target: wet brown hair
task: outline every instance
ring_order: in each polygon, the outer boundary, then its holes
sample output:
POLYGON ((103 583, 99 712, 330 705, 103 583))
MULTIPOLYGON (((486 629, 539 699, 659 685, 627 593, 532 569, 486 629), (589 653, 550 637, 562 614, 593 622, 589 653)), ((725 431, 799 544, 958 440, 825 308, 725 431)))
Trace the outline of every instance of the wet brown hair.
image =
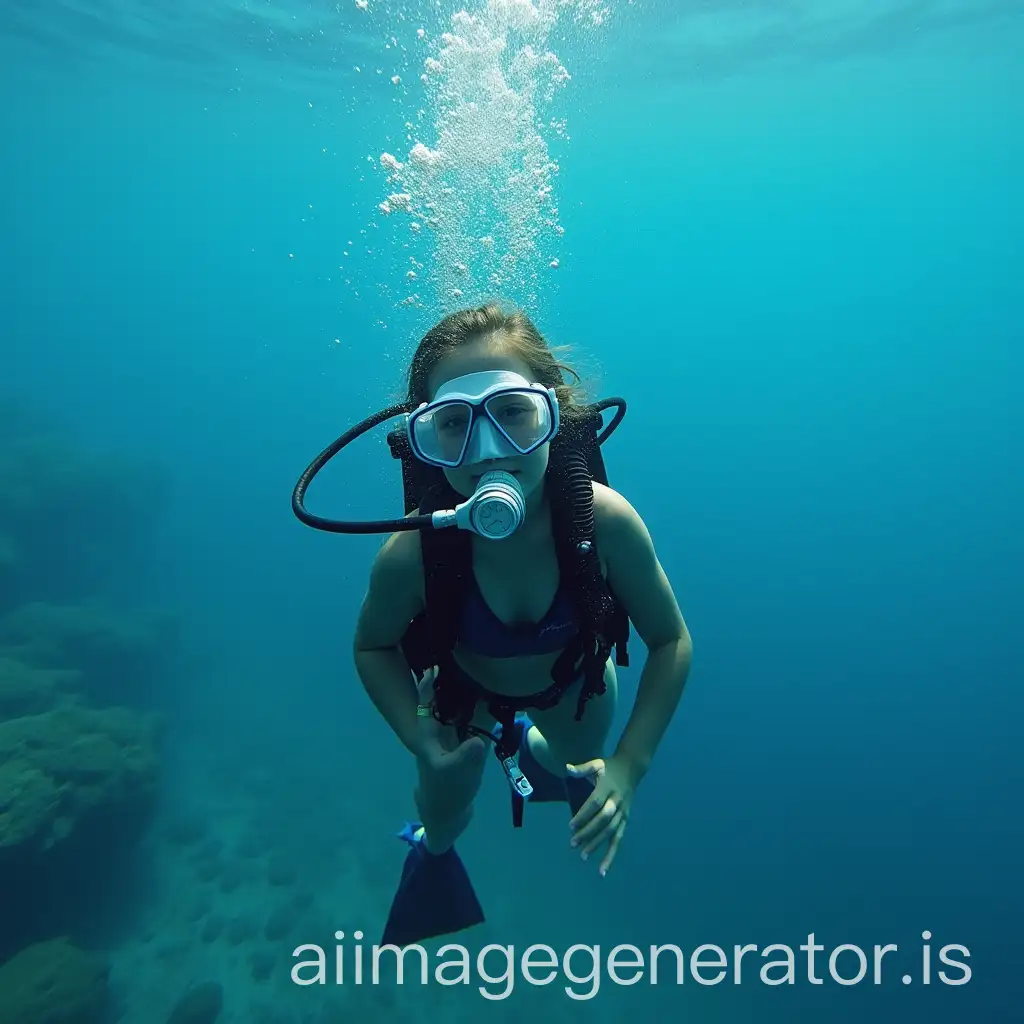
POLYGON ((557 360, 556 354, 567 351, 565 345, 554 349, 522 310, 505 311, 498 303, 490 302, 479 307, 462 310, 447 316, 428 331, 420 341, 410 365, 408 380, 408 401, 415 406, 430 400, 428 384, 430 375, 439 362, 452 352, 483 337, 491 337, 509 354, 519 358, 530 367, 534 381, 555 389, 559 407, 566 409, 576 404, 581 388, 581 378, 572 368, 557 360), (571 375, 572 383, 567 383, 565 374, 571 375))

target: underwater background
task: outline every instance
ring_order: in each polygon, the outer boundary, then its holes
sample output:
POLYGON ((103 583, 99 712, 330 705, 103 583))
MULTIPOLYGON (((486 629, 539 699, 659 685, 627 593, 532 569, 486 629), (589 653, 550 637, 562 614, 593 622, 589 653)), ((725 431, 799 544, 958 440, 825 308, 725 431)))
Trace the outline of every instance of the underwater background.
MULTIPOLYGON (((1024 3, 1013 0, 491 2, 59 0, 3 0, 0 22, 0 1023, 334 1024, 341 1021, 600 1020, 683 1018, 708 1023, 1020 1021, 1024 586, 1024 195, 1024 3), (351 663, 352 628, 380 536, 336 536, 303 527, 290 510, 291 488, 312 458, 353 423, 401 398, 408 359, 419 337, 445 313, 489 296, 522 304, 598 396, 622 395, 629 413, 603 451, 611 482, 645 517, 694 637, 695 662, 681 706, 636 799, 624 847, 607 879, 569 851, 563 810, 538 805, 514 831, 500 769, 488 770, 472 827, 458 844, 489 920, 453 942, 526 946, 718 944, 729 954, 729 976, 708 986, 663 964, 658 983, 516 985, 506 999, 431 983, 295 985, 289 976, 298 944, 336 945, 335 930, 378 938, 405 856, 394 834, 412 813, 413 764, 367 699, 351 663), (733 946, 807 943, 821 943, 814 985, 799 953, 793 985, 764 984, 755 952, 735 984, 733 946), (881 980, 843 986, 828 975, 830 949, 895 944, 881 980), (971 975, 938 959, 949 944, 971 975)), ((309 511, 350 520, 402 514, 401 477, 382 426, 339 454, 308 491, 309 511)), ((644 653, 634 633, 618 717, 628 716, 644 653)), ((835 963, 843 977, 858 973, 849 949, 835 963)))

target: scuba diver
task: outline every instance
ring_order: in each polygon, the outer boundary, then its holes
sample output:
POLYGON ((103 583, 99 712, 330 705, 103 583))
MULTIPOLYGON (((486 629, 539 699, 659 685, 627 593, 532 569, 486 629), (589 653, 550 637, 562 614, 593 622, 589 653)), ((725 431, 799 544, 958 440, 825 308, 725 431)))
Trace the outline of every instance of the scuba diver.
POLYGON ((419 779, 414 796, 418 817, 398 834, 410 846, 381 942, 402 947, 482 923, 484 913, 454 844, 469 824, 491 744, 510 787, 513 825, 520 827, 526 802, 559 802, 569 805, 571 846, 586 860, 601 851, 600 874, 606 874, 620 848, 634 797, 680 700, 692 659, 691 637, 644 523, 627 500, 608 486, 600 447, 626 411, 621 398, 583 406, 553 352, 527 315, 490 304, 448 315, 422 337, 410 366, 407 401, 368 418, 326 448, 301 477, 293 495, 293 511, 308 526, 341 533, 390 533, 374 560, 354 636, 354 664, 371 701, 415 760, 419 779), (399 414, 404 425, 388 434, 392 455, 402 462, 406 515, 398 519, 356 524, 320 518, 306 511, 302 497, 315 474, 355 436, 399 414), (630 624, 648 649, 635 703, 616 747, 605 749, 617 699, 616 665, 627 665, 630 624), (605 428, 601 413, 615 405, 617 417, 605 428))

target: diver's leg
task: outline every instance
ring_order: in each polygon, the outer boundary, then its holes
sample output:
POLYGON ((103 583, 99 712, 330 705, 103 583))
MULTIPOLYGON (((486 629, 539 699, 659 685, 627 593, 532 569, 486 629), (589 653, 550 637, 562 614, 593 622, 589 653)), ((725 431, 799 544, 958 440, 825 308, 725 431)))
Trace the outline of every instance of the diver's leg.
POLYGON ((577 702, 581 683, 574 684, 556 707, 542 711, 531 709, 530 716, 534 724, 525 737, 532 755, 540 765, 559 777, 566 777, 566 764, 581 764, 593 759, 605 757, 605 747, 617 704, 617 677, 610 658, 605 669, 605 693, 587 700, 582 718, 576 722, 577 702))
MULTIPOLYGON (((418 778, 414 799, 424 831, 422 838, 428 851, 434 854, 441 854, 449 850, 471 821, 473 814, 473 802, 481 785, 487 759, 485 742, 478 738, 458 752, 460 745, 456 728, 433 723, 436 727, 436 736, 441 745, 452 757, 450 762, 434 766, 418 758, 417 767, 418 778)), ((479 708, 472 725, 489 731, 493 729, 493 718, 479 708)), ((425 677, 419 688, 421 701, 426 702, 432 695, 432 677, 425 677)))
POLYGON ((466 757, 460 764, 437 771, 421 761, 417 762, 418 782, 414 797, 420 820, 425 831, 422 837, 427 848, 431 853, 440 854, 448 850, 469 825, 473 815, 473 802, 482 782, 486 756, 466 757))
MULTIPOLYGON (((481 740, 474 740, 475 750, 459 744, 455 729, 422 720, 423 729, 434 729, 434 736, 451 756, 450 762, 431 765, 418 761, 418 782, 415 799, 421 818, 420 822, 407 824, 399 835, 410 846, 383 933, 382 944, 402 946, 461 931, 483 922, 484 915, 468 875, 453 845, 471 819, 473 801, 480 785, 485 761, 481 740)), ((428 695, 429 688, 420 683, 420 701, 428 695)))

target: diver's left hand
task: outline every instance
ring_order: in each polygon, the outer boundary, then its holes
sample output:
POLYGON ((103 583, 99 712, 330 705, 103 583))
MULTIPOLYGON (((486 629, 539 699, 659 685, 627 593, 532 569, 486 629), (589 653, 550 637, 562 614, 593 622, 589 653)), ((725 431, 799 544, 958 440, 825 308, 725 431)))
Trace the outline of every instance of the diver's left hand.
POLYGON ((603 877, 613 863, 626 828, 632 801, 638 781, 637 774, 625 759, 613 755, 610 759, 597 759, 578 765, 567 765, 567 772, 575 778, 590 778, 594 783, 594 791, 571 820, 569 826, 574 833, 569 845, 580 849, 583 860, 606 842, 608 849, 598 871, 603 877))

